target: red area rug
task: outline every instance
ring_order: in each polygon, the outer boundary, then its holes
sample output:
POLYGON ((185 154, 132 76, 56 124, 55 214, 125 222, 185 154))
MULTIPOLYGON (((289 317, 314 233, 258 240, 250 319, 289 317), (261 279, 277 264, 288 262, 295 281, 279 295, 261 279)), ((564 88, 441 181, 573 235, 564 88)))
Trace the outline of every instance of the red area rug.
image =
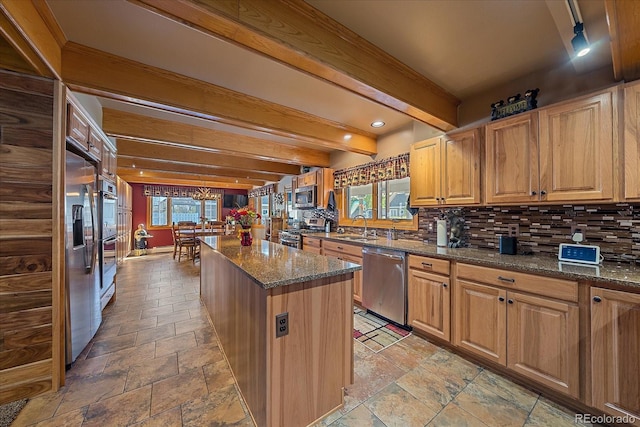
POLYGON ((374 352, 377 353, 411 335, 411 332, 403 329, 389 322, 363 310, 354 306, 354 326, 353 337, 374 352))

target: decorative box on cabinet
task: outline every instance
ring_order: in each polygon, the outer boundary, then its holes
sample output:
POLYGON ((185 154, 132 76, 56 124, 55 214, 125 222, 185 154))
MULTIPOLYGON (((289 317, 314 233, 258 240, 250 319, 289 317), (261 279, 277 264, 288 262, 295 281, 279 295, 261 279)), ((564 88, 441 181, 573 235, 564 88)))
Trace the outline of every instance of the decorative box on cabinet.
POLYGON ((627 85, 624 90, 624 111, 623 115, 624 131, 623 137, 624 141, 624 196, 626 200, 635 201, 640 201, 640 81, 637 81, 632 84, 627 85))
MULTIPOLYGON (((363 264, 362 251, 362 247, 355 245, 345 244, 345 243, 326 240, 323 240, 322 245, 322 254, 325 256, 332 256, 345 261, 361 265, 363 264)), ((359 270, 354 273, 354 301, 361 305, 362 301, 362 289, 363 283, 362 277, 363 271, 359 270)))
POLYGON ((479 204, 481 200, 480 193, 480 141, 478 129, 466 131, 434 138, 413 144, 410 149, 410 179, 411 206, 456 205, 464 205, 479 204))
POLYGON ((591 291, 591 363, 592 385, 592 406, 612 415, 634 417, 636 427, 640 425, 640 295, 624 292, 592 287, 591 291))
POLYGON ((555 390, 575 398, 579 398, 579 310, 577 305, 578 291, 576 282, 465 264, 457 264, 454 298, 454 344, 472 353, 506 367, 519 374, 555 390))
POLYGON ((446 260, 436 259, 413 255, 409 255, 408 260, 409 269, 408 274, 408 324, 415 329, 446 341, 450 341, 450 262, 446 260))

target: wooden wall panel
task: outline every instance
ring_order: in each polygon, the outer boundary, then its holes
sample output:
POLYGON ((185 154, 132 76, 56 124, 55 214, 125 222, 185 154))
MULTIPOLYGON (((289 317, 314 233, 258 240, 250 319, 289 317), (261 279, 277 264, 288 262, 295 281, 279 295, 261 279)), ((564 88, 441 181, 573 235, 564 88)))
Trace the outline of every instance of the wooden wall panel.
POLYGON ((53 255, 53 222, 55 206, 53 187, 55 168, 54 154, 55 126, 54 81, 0 70, 0 379, 0 404, 26 397, 30 397, 59 386, 52 383, 54 368, 53 311, 54 274, 53 255))

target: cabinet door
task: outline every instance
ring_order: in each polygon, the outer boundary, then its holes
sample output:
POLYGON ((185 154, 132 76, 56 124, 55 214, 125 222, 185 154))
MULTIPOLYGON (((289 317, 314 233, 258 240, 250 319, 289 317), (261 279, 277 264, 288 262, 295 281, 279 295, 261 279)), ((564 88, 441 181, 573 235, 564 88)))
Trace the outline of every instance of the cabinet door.
POLYGON ((110 157, 111 150, 107 144, 102 144, 102 175, 109 176, 111 158, 110 157))
POLYGON ((606 93, 540 110, 540 187, 541 201, 613 200, 613 127, 612 92, 606 93))
MULTIPOLYGON (((354 301, 361 305, 362 302, 362 283, 363 271, 359 270, 354 273, 354 301)), ((341 254, 339 257, 345 261, 361 265, 364 263, 361 257, 356 257, 352 255, 345 254, 341 254)))
POLYGON ((86 149, 86 145, 89 137, 89 127, 88 122, 76 106, 71 103, 67 103, 67 135, 74 139, 78 143, 86 149))
POLYGON ((99 161, 101 160, 102 156, 102 144, 103 146, 102 140, 99 135, 93 129, 89 128, 88 148, 88 152, 99 161))
POLYGON ((624 129, 624 196, 626 200, 640 200, 640 83, 636 83, 625 88, 624 129))
POLYGON ((539 173, 538 128, 537 113, 519 114, 515 117, 490 123, 486 127, 486 138, 485 147, 486 153, 485 203, 538 202, 539 173))
POLYGON ((440 138, 434 138, 413 144, 410 149, 410 202, 411 206, 425 206, 436 205, 440 203, 441 183, 441 174, 440 170, 441 160, 441 142, 440 138))
POLYGON ((498 288, 476 284, 461 280, 456 282, 454 311, 455 315, 454 334, 454 344, 477 355, 506 366, 506 291, 498 288))
POLYGON ((545 298, 530 296, 514 292, 507 292, 507 367, 522 375, 563 393, 579 398, 579 310, 576 304, 559 302, 545 298))
POLYGON ((592 406, 611 414, 620 416, 631 415, 636 418, 635 425, 640 425, 640 309, 640 294, 635 294, 591 287, 591 328, 592 374, 592 406))
POLYGON ((477 204, 481 202, 480 191, 480 143, 478 129, 452 135, 447 135, 442 143, 441 174, 441 202, 454 205, 467 204, 477 204))
POLYGON ((450 338, 450 282, 448 277, 427 273, 423 271, 413 269, 409 269, 408 286, 408 323, 414 328, 449 342, 450 338))

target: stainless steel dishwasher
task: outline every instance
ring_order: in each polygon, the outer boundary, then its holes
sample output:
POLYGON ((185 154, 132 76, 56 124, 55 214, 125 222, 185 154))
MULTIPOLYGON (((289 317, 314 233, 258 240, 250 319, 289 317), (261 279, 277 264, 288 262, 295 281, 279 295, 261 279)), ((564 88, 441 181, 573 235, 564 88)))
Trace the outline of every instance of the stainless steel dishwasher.
POLYGON ((407 288, 406 269, 406 254, 402 252, 378 248, 364 247, 362 251, 363 257, 362 305, 367 309, 401 325, 406 325, 407 288))

